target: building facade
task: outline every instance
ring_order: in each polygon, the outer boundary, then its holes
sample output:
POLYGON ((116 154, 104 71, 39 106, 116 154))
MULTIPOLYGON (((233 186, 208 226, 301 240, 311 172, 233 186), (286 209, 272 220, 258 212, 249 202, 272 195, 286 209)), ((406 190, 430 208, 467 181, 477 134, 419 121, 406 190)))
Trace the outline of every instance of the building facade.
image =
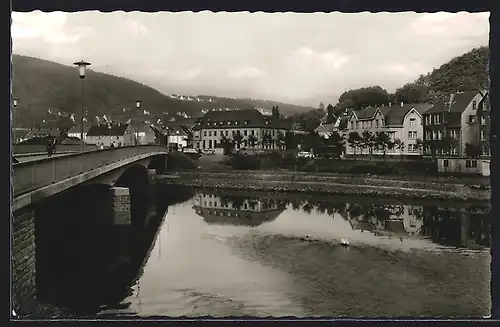
POLYGON ((114 124, 110 123, 108 124, 101 124, 90 126, 90 127, 87 133, 85 143, 95 145, 99 147, 111 147, 130 146, 135 145, 135 137, 133 128, 128 124, 120 124, 122 123, 114 124))
POLYGON ((201 149, 213 149, 221 147, 221 142, 225 139, 232 140, 235 144, 235 149, 249 148, 266 149, 275 149, 279 147, 280 134, 284 136, 289 129, 283 121, 269 116, 265 116, 255 109, 243 109, 241 110, 217 111, 209 111, 203 117, 198 119, 193 128, 193 142, 194 148, 201 149))
MULTIPOLYGON (((400 155, 411 156, 420 155, 419 140, 423 139, 422 113, 432 107, 430 104, 402 104, 377 107, 367 107, 359 111, 352 111, 347 122, 346 138, 352 132, 357 132, 361 137, 365 131, 375 135, 379 132, 386 132, 392 142, 400 139, 402 146, 401 148, 395 147, 386 149, 386 155, 400 155)), ((369 151, 360 147, 354 147, 346 141, 346 153, 349 155, 365 153, 369 151)), ((384 151, 374 148, 372 153, 379 156, 384 151)))
POLYGON ((440 101, 424 113, 424 152, 428 156, 437 158, 438 171, 450 173, 477 173, 489 176, 490 154, 490 139, 489 135, 491 123, 489 99, 486 91, 453 93, 447 101, 440 101))
MULTIPOLYGON (((81 137, 81 127, 77 125, 78 126, 73 126, 67 133, 68 137, 76 138, 80 139, 81 137)), ((91 126, 84 126, 83 133, 83 139, 85 142, 87 133, 90 127, 91 126)))

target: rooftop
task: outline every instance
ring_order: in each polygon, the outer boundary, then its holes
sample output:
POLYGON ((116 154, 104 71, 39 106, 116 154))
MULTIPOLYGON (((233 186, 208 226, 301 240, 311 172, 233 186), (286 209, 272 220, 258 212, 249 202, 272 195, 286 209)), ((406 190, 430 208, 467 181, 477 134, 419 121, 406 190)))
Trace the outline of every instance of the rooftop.
POLYGON ((218 111, 209 111, 201 118, 197 121, 193 129, 214 128, 235 128, 239 127, 250 128, 257 128, 261 127, 268 128, 280 128, 287 129, 289 128, 287 123, 281 120, 269 116, 265 116, 255 109, 240 109, 242 110, 218 111))
POLYGON ((103 124, 99 125, 94 125, 90 127, 87 133, 87 136, 122 136, 126 133, 125 132, 129 125, 127 124, 103 124))

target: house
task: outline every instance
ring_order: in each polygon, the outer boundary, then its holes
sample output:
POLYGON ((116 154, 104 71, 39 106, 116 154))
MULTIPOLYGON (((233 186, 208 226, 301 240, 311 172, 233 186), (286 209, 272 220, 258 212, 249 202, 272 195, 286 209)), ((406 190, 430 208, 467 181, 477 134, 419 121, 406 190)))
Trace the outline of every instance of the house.
MULTIPOLYGON (((395 147, 386 149, 386 155, 400 155, 411 156, 420 155, 418 140, 422 140, 422 113, 433 106, 429 104, 411 104, 399 103, 401 104, 377 107, 370 106, 358 111, 352 111, 347 122, 346 137, 352 132, 357 132, 361 137, 365 130, 375 135, 378 131, 387 133, 391 141, 400 140, 403 145, 400 149, 395 147)), ((349 156, 355 153, 361 153, 359 146, 355 149, 347 141, 346 152, 349 156)), ((372 154, 382 154, 382 151, 374 149, 372 154)))
POLYGON ((27 139, 26 137, 28 134, 30 130, 29 128, 12 128, 12 140, 14 144, 17 144, 26 140, 27 139))
MULTIPOLYGON (((81 127, 77 125, 78 126, 73 126, 72 129, 71 127, 67 133, 68 137, 81 139, 80 138, 81 136, 81 127)), ((86 125, 84 125, 83 133, 83 137, 84 141, 86 140, 86 136, 90 126, 86 125)))
POLYGON ((188 146, 188 135, 187 130, 179 126, 169 128, 167 134, 167 142, 169 145, 172 144, 177 144, 178 149, 181 149, 188 146))
POLYGON ((438 171, 452 173, 477 173, 489 176, 490 157, 489 134, 491 123, 488 95, 486 91, 469 91, 450 94, 448 101, 441 101, 437 103, 423 114, 424 120, 423 124, 424 136, 424 153, 437 159, 438 171))
POLYGON ((254 148, 274 149, 278 147, 277 142, 279 135, 284 135, 289 128, 286 123, 276 118, 262 115, 257 109, 242 109, 240 110, 218 111, 208 111, 203 117, 198 119, 193 128, 193 133, 194 147, 200 149, 213 149, 218 148, 224 138, 236 141, 235 148, 239 149, 243 147, 252 146, 248 141, 252 138, 255 140, 254 148))
POLYGON ((322 137, 326 139, 328 139, 333 133, 335 129, 335 124, 325 124, 321 123, 315 130, 315 132, 322 137))
POLYGON ((38 128, 34 129, 30 129, 24 136, 23 139, 26 140, 37 138, 44 138, 48 136, 58 137, 59 135, 59 131, 55 128, 46 129, 42 128, 38 128))
POLYGON ((132 122, 128 124, 133 131, 134 137, 134 144, 139 145, 156 144, 157 138, 155 131, 151 126, 143 122, 132 122))
POLYGON ((111 123, 107 124, 102 124, 92 125, 87 132, 85 143, 88 144, 93 144, 98 146, 111 147, 112 144, 113 147, 126 146, 131 146, 135 144, 135 138, 134 131, 130 125, 125 123, 118 123, 116 124, 111 123))

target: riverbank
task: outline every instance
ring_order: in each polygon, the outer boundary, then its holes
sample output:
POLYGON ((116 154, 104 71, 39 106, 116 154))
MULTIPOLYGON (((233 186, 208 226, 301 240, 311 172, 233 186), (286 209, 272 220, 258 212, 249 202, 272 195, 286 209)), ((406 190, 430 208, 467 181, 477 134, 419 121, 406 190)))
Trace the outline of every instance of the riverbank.
POLYGON ((311 174, 276 171, 270 172, 248 171, 220 172, 192 171, 190 172, 179 172, 166 175, 156 176, 160 184, 179 185, 200 188, 246 190, 276 192, 300 192, 346 196, 388 197, 398 199, 444 200, 449 201, 490 201, 490 191, 474 189, 460 183, 449 183, 445 181, 412 181, 392 179, 380 177, 324 174, 311 174))

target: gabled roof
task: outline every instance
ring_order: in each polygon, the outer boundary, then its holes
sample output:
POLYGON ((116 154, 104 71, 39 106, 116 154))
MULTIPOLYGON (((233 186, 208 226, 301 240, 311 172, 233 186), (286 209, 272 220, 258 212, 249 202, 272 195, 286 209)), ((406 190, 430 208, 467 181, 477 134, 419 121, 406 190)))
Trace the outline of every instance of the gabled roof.
POLYGON ((333 132, 334 128, 334 124, 322 124, 316 128, 315 131, 319 133, 329 133, 333 132))
POLYGON ((475 91, 466 91, 468 92, 454 93, 450 94, 449 101, 444 101, 442 100, 438 102, 433 106, 423 113, 425 114, 438 113, 448 112, 463 113, 468 106, 472 101, 477 94, 483 94, 475 91))
POLYGON ((358 119, 359 120, 363 120, 372 119, 375 115, 376 112, 378 108, 376 107, 369 106, 357 111, 355 111, 356 116, 358 119))
POLYGON ((250 128, 254 127, 275 128, 281 128, 285 129, 289 128, 287 123, 281 120, 269 116, 265 116, 255 109, 242 109, 240 110, 218 111, 208 111, 203 117, 198 120, 193 128, 193 130, 207 128, 250 128))
MULTIPOLYGON (((67 132, 70 134, 76 133, 80 133, 81 132, 80 130, 80 126, 78 125, 74 126, 67 132)), ((91 126, 88 126, 84 125, 84 129, 83 132, 86 133, 87 133, 90 127, 91 126)))
POLYGON ((94 125, 90 127, 87 133, 87 136, 123 136, 129 125, 127 124, 109 124, 111 125, 106 124, 102 124, 100 125, 94 125))
POLYGON ((420 115, 427 110, 433 106, 431 104, 423 103, 413 104, 394 105, 389 107, 385 107, 388 113, 384 113, 385 119, 385 125, 387 126, 398 125, 402 125, 405 117, 413 108, 420 115))

